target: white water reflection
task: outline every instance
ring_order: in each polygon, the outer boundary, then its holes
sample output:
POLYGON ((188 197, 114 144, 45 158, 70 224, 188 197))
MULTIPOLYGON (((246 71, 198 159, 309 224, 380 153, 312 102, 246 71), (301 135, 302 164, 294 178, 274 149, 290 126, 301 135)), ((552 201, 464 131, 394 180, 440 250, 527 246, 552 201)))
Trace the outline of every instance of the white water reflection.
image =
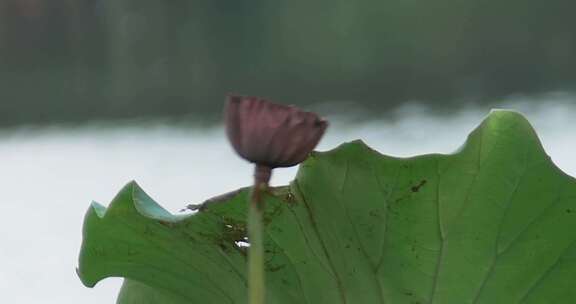
MULTIPOLYGON (((248 184, 251 179, 251 167, 233 154, 220 128, 206 129, 190 129, 151 124, 137 127, 99 128, 88 127, 72 130, 54 128, 41 131, 12 131, 0 136, 0 194, 0 303, 114 303, 120 279, 106 279, 94 289, 83 288, 75 273, 83 216, 91 200, 108 203, 119 189, 127 182, 134 179, 153 197, 174 213, 188 203, 196 203, 210 197, 248 184)), ((444 116, 430 115, 425 108, 405 107, 390 119, 349 123, 337 118, 332 120, 332 125, 318 150, 330 149, 342 142, 360 138, 374 148, 386 154, 404 156, 435 152, 449 153, 458 148, 468 134, 489 111, 484 108, 471 108, 444 116)), ((500 106, 521 110, 531 120, 553 160, 567 173, 576 175, 576 166, 574 132, 576 128, 576 108, 572 105, 575 100, 568 96, 559 96, 537 105, 517 102, 500 106)), ((272 184, 285 184, 295 175, 295 169, 275 170, 272 184)))

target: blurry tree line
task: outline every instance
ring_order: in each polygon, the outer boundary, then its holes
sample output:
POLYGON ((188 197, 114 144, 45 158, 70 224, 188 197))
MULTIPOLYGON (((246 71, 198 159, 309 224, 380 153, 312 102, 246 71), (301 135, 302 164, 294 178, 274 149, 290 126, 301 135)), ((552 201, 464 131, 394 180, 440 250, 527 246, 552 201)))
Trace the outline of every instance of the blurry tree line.
POLYGON ((353 101, 367 107, 383 110, 409 100, 422 100, 451 105, 462 99, 484 100, 514 93, 533 93, 558 89, 572 89, 576 78, 576 2, 564 0, 329 0, 304 1, 289 0, 0 0, 0 123, 63 121, 83 121, 88 119, 178 115, 198 113, 219 113, 224 96, 228 92, 268 96, 284 102, 299 104, 333 101, 353 101))

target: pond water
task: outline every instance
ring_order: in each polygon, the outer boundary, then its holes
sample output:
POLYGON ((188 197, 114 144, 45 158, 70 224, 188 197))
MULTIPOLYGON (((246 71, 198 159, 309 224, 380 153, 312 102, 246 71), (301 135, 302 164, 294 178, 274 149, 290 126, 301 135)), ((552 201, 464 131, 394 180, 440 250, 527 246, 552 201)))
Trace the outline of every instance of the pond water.
MULTIPOLYGON (((85 288, 76 276, 77 257, 81 241, 81 227, 84 214, 92 200, 107 204, 124 184, 134 179, 155 199, 172 212, 176 212, 188 203, 198 203, 208 198, 249 184, 251 180, 251 166, 235 156, 228 144, 221 126, 206 128, 192 128, 154 122, 116 125, 95 124, 72 128, 54 126, 40 129, 23 128, 4 131, 0 136, 0 182, 1 186, 0 222, 0 303, 114 303, 121 279, 106 279, 93 289, 85 288)), ((464 141, 467 135, 488 112, 487 108, 472 107, 447 114, 431 114, 431 109, 412 105, 403 107, 385 118, 368 120, 331 117, 332 125, 317 150, 332 149, 342 142, 360 138, 379 152, 396 156, 408 156, 434 152, 449 153, 457 149, 464 141)), ((576 128, 576 98, 558 94, 538 103, 519 100, 498 106, 520 110, 529 118, 539 134, 546 150, 559 167, 571 175, 576 175, 576 166, 574 132, 576 128)), ((283 169, 274 171, 273 184, 285 184, 293 178, 297 169, 283 169)))

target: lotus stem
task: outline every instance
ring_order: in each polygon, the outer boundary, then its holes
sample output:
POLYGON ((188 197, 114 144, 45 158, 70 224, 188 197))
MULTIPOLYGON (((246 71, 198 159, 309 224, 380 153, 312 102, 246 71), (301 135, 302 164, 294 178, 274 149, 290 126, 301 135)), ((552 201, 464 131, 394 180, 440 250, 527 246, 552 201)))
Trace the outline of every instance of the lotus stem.
POLYGON ((249 206, 248 227, 248 238, 250 245, 248 253, 249 293, 249 304, 265 304, 265 282, 264 259, 263 236, 263 225, 262 220, 265 207, 262 197, 263 192, 268 188, 268 184, 271 174, 271 168, 257 164, 255 171, 255 183, 252 190, 251 199, 249 206))

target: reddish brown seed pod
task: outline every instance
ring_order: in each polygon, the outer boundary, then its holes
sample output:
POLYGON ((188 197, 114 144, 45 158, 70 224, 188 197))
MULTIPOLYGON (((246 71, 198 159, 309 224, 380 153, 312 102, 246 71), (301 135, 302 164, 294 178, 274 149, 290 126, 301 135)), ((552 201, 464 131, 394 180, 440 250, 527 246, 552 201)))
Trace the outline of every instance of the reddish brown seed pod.
POLYGON ((314 113, 303 111, 293 106, 276 104, 262 98, 245 96, 229 96, 225 111, 226 131, 231 144, 239 155, 245 159, 260 166, 264 166, 271 169, 279 167, 288 167, 296 165, 305 160, 309 154, 316 146, 328 126, 327 122, 314 113))
POLYGON ((226 131, 231 144, 239 155, 245 159, 255 164, 254 185, 251 194, 248 217, 248 238, 250 242, 248 257, 249 289, 249 303, 263 304, 265 297, 265 288, 263 231, 264 227, 262 218, 265 208, 264 194, 268 186, 272 169, 279 167, 287 167, 296 165, 305 160, 318 143, 327 128, 327 122, 313 113, 303 111, 295 107, 276 104, 259 97, 229 96, 225 110, 226 131))

